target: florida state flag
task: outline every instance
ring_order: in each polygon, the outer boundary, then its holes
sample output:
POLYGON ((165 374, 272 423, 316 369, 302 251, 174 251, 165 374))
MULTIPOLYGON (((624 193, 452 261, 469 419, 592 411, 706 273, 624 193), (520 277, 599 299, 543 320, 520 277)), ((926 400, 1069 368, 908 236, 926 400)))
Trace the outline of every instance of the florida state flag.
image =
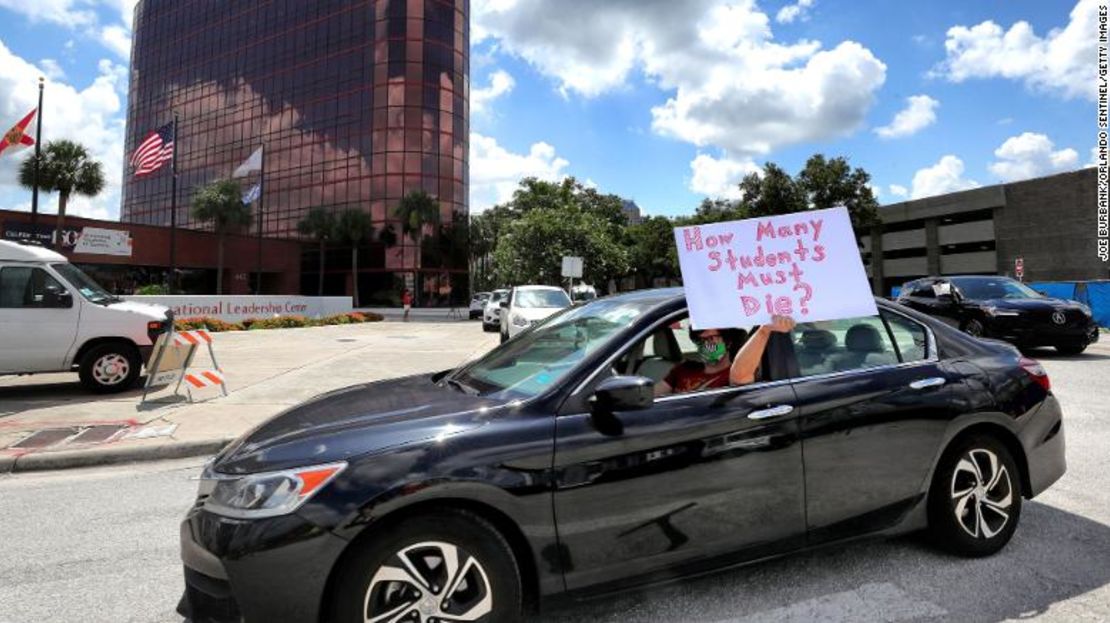
POLYGON ((30 111, 27 115, 8 131, 4 134, 2 139, 0 139, 0 154, 10 147, 15 146, 33 146, 35 143, 34 138, 27 134, 26 130, 37 112, 37 108, 30 111))

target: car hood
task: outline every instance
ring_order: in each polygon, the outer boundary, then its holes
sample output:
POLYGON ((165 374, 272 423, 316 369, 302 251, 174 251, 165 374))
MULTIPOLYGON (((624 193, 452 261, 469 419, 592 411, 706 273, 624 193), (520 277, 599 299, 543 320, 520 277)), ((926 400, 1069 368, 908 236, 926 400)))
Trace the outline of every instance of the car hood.
POLYGON ((530 321, 537 321, 542 320, 560 311, 565 308, 559 307, 552 307, 550 308, 515 308, 513 312, 530 321))
POLYGON ((973 301, 979 305, 1019 311, 1052 311, 1062 309, 1079 309, 1078 305, 1074 302, 1051 298, 1044 298, 1040 299, 994 299, 978 300, 973 301))
POLYGON ((161 320, 165 319, 168 308, 164 306, 125 300, 122 300, 105 305, 106 309, 136 314, 154 320, 161 320))
POLYGON ((438 387, 427 374, 358 385, 326 393, 277 415, 235 441, 217 457, 213 466, 217 472, 232 474, 264 472, 343 460, 416 442, 460 433, 482 425, 503 411, 504 402, 468 395, 449 387, 438 387))

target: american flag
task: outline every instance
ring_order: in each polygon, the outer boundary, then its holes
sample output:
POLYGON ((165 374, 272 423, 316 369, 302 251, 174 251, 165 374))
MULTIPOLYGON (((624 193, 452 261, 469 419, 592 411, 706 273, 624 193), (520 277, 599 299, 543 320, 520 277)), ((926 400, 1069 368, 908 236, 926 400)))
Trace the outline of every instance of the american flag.
POLYGON ((129 161, 136 177, 141 177, 157 171, 166 162, 172 160, 174 149, 174 123, 171 122, 152 132, 142 140, 134 152, 129 161))

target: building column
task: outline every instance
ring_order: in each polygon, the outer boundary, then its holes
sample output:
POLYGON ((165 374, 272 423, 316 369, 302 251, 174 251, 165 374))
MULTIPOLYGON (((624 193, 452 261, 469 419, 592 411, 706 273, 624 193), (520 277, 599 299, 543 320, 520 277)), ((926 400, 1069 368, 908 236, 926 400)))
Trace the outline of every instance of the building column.
POLYGON ((927 255, 927 273, 930 275, 941 275, 940 249, 939 240, 938 221, 935 217, 925 220, 925 239, 927 255))
POLYGON ((872 227, 870 232, 871 244, 871 256, 872 284, 873 294, 880 296, 887 296, 887 292, 884 291, 883 248, 882 240, 883 234, 883 228, 881 224, 872 227))

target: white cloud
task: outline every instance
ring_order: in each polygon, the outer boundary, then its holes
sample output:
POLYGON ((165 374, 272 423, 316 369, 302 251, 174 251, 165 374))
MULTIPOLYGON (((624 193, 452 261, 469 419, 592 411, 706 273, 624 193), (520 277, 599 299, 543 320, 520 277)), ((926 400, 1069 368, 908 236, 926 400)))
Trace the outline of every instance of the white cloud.
POLYGON ((1097 36, 1098 2, 1094 0, 1079 0, 1072 10, 1068 24, 1064 28, 1051 30, 1043 37, 1037 35, 1028 22, 1018 21, 1007 30, 993 21, 985 21, 975 26, 954 26, 948 30, 945 45, 948 57, 934 72, 956 82, 977 78, 1003 78, 1023 81, 1030 88, 1055 94, 1064 98, 1096 98, 1093 63, 1097 57, 1097 36))
POLYGON ((918 170, 915 174, 913 180, 911 197, 915 199, 975 188, 981 185, 977 182, 963 177, 965 167, 963 161, 953 155, 944 155, 935 165, 918 170))
POLYGON ((56 59, 44 58, 39 63, 39 67, 42 69, 45 76, 53 80, 61 80, 65 78, 65 72, 56 59))
MULTIPOLYGON (((89 84, 81 88, 53 79, 46 80, 44 100, 43 142, 64 138, 77 141, 89 149, 93 157, 103 164, 107 186, 101 195, 89 201, 74 199, 70 209, 74 214, 85 214, 115 218, 119 210, 123 160, 124 114, 122 97, 125 93, 127 73, 126 67, 102 59, 98 65, 98 76, 89 84)), ((37 105, 37 78, 45 72, 12 52, 0 41, 0 117, 5 125, 20 118, 37 105)), ((18 166, 25 156, 0 158, 0 207, 18 207, 26 204, 28 192, 17 184, 18 166)), ((40 195, 40 208, 49 213, 56 209, 56 198, 49 195, 40 195)))
POLYGON ((883 192, 880 186, 870 183, 866 185, 871 189, 873 196, 877 199, 881 198, 883 192))
POLYGON ((939 102, 935 99, 926 95, 915 95, 906 99, 906 107, 897 113, 889 125, 875 128, 875 133, 880 137, 886 139, 910 136, 930 125, 936 121, 936 110, 939 106, 939 102))
POLYGON ((1066 170, 1074 169, 1079 166, 1079 155, 1076 150, 1069 148, 1055 150, 1055 145, 1045 134, 1026 132, 1008 139, 993 153, 999 159, 988 166, 991 172, 1004 181, 1013 181, 1027 179, 1066 170))
POLYGON ((780 23, 791 23, 800 17, 803 20, 807 18, 808 9, 812 7, 816 0, 799 0, 794 4, 783 6, 776 14, 776 21, 780 23))
POLYGON ((74 28, 90 26, 96 23, 96 14, 88 0, 0 0, 0 7, 22 15, 32 22, 47 22, 70 28, 74 28))
POLYGON ((1099 166, 1099 150, 1098 146, 1090 148, 1090 160, 1083 166, 1088 167, 1092 167, 1099 166))
POLYGON ((908 197, 909 193, 908 189, 902 185, 894 184, 889 184, 888 189, 889 193, 893 196, 901 198, 905 198, 908 197))
POLYGON ((502 70, 497 70, 490 75, 488 87, 471 89, 471 110, 473 114, 481 114, 489 112, 489 106, 496 99, 511 92, 515 85, 515 81, 510 74, 502 70))
POLYGON ((693 174, 689 184, 690 190, 695 193, 718 198, 738 199, 742 195, 737 185, 747 174, 760 171, 759 167, 750 159, 738 160, 732 160, 726 157, 718 159, 705 154, 700 154, 689 164, 693 174))
POLYGON ((496 204, 504 202, 511 198, 521 179, 531 177, 552 181, 560 180, 565 177, 564 169, 569 165, 569 161, 557 156, 554 147, 544 142, 532 144, 527 154, 514 153, 499 145, 496 139, 472 132, 470 136, 470 211, 476 214, 496 204))
POLYGON ((131 51, 131 34, 130 30, 120 25, 109 25, 100 30, 99 39, 103 45, 114 52, 123 59, 129 60, 131 51))
POLYGON ((540 0, 474 0, 474 41, 496 40, 501 51, 518 56, 555 81, 561 93, 593 97, 626 87, 631 77, 641 75, 672 96, 652 109, 652 129, 658 134, 702 147, 715 146, 732 159, 751 158, 785 145, 845 136, 860 126, 886 76, 886 67, 866 47, 849 40, 825 50, 820 42, 804 40, 785 44, 774 41, 769 19, 752 0, 674 0, 646 3, 641 0, 560 0, 557 4, 540 0))

